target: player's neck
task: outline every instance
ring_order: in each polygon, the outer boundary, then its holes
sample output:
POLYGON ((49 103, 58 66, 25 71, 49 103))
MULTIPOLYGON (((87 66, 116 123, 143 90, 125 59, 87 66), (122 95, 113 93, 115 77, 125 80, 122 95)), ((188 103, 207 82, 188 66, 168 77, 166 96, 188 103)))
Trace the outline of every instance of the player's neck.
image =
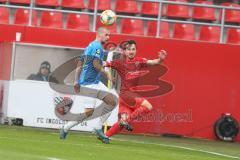
POLYGON ((100 39, 96 38, 95 41, 99 42, 101 45, 104 45, 103 41, 102 43, 100 39))
POLYGON ((128 61, 130 61, 134 60, 135 57, 131 58, 130 57, 126 57, 127 62, 128 61))
POLYGON ((98 42, 101 43, 100 39, 98 38, 97 38, 94 40, 98 42))

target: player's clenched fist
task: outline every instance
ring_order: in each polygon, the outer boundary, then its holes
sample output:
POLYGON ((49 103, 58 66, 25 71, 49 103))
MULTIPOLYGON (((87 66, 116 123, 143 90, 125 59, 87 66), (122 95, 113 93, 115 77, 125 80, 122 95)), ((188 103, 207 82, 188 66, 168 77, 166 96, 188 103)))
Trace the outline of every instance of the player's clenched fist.
POLYGON ((158 52, 159 55, 159 59, 164 60, 166 58, 167 54, 168 53, 164 50, 162 50, 158 52))
POLYGON ((75 93, 79 93, 80 91, 80 87, 78 83, 79 82, 74 81, 74 89, 75 93))

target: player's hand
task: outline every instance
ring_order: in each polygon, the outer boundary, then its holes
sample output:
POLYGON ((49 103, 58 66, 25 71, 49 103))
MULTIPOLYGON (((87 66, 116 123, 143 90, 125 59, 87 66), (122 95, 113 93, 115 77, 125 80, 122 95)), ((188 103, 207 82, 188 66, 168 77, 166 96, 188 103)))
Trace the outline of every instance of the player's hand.
POLYGON ((158 52, 159 56, 158 54, 160 60, 164 60, 166 58, 167 54, 168 53, 164 50, 162 50, 158 52))
POLYGON ((104 60, 102 66, 105 67, 107 66, 106 60, 105 62, 104 60))
POLYGON ((79 82, 74 81, 74 89, 75 93, 79 93, 80 91, 80 87, 78 83, 79 82))

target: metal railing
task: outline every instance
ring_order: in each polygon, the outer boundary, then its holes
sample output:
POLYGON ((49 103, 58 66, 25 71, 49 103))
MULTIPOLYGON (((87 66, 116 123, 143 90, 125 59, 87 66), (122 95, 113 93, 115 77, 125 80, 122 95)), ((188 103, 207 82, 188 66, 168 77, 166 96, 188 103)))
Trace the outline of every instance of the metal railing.
MULTIPOLYGON (((118 19, 119 18, 127 18, 136 19, 157 21, 157 28, 156 37, 159 38, 160 36, 161 22, 179 23, 192 24, 198 25, 219 26, 221 29, 220 38, 219 43, 224 43, 224 32, 225 28, 240 28, 240 26, 238 25, 233 25, 225 24, 225 14, 226 10, 236 10, 240 11, 240 8, 225 6, 214 5, 210 5, 194 3, 190 3, 178 2, 162 0, 136 0, 139 2, 155 2, 159 3, 158 17, 149 17, 137 16, 123 15, 117 14, 118 19), (162 16, 162 14, 163 6, 168 4, 177 5, 181 5, 195 7, 206 7, 211 8, 218 9, 220 14, 222 14, 221 18, 220 23, 206 22, 200 22, 183 20, 179 20, 167 18, 162 16)), ((84 11, 79 11, 60 9, 56 9, 37 7, 35 4, 35 0, 31 0, 31 2, 29 6, 10 5, 9 3, 8 3, 4 5, 0 4, 0 7, 5 7, 17 9, 16 8, 28 9, 30 10, 29 19, 29 24, 27 25, 31 26, 32 24, 32 16, 33 16, 32 12, 33 10, 42 11, 50 11, 66 13, 85 14, 93 16, 92 29, 93 32, 97 31, 96 30, 96 25, 97 17, 102 13, 98 13, 98 0, 95 0, 94 12, 84 11)))

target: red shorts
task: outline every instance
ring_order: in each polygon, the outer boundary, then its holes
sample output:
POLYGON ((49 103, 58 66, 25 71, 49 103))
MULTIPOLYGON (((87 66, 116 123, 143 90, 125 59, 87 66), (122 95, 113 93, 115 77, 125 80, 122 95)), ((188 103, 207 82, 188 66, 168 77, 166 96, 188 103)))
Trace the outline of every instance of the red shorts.
POLYGON ((129 105, 123 101, 124 100, 120 98, 119 105, 119 114, 123 114, 124 113, 129 115, 130 114, 137 108, 140 107, 140 106, 145 99, 143 98, 134 98, 135 104, 130 106, 131 105, 129 105))

